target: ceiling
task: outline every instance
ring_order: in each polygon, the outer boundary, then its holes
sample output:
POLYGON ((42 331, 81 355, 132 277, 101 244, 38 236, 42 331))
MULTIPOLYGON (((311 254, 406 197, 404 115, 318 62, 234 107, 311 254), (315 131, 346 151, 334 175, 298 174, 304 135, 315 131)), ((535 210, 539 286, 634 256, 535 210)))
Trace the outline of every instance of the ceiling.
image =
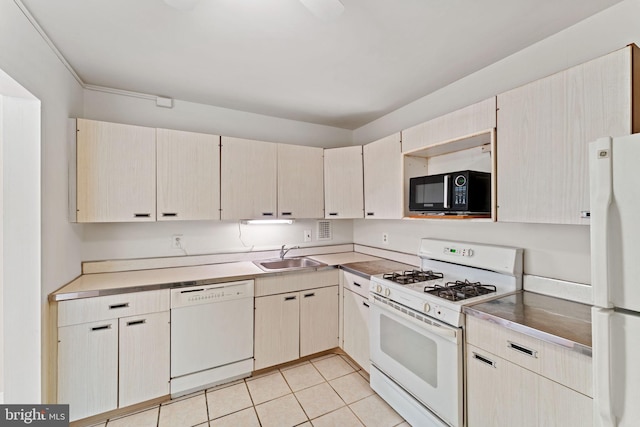
POLYGON ((182 11, 170 7, 162 0, 21 0, 62 54, 86 84, 145 93, 250 112, 349 129, 355 129, 530 45, 620 1, 614 0, 343 0, 344 13, 336 19, 318 19, 297 0, 200 0, 192 10, 182 11))

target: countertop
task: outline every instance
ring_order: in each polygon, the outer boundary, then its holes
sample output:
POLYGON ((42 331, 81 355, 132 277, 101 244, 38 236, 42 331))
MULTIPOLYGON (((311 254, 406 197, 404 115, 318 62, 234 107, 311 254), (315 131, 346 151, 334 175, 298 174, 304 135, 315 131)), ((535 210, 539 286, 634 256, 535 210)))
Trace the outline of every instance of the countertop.
MULTIPOLYGON (((250 261, 233 262, 192 266, 103 273, 85 274, 80 276, 68 284, 49 295, 49 301, 58 301, 99 296, 111 294, 134 292, 200 284, 204 281, 211 283, 248 279, 266 275, 283 274, 287 273, 265 272, 250 261)), ((363 263, 382 260, 379 258, 355 252, 344 252, 324 255, 310 255, 309 258, 325 263, 328 267, 351 263, 363 263)), ((302 270, 292 270, 291 272, 299 272, 302 270)))
POLYGON ((587 355, 592 356, 591 306, 575 302, 525 291, 520 291, 518 293, 462 308, 465 314, 490 321, 524 334, 573 349, 587 355))
POLYGON ((385 259, 379 259, 370 261, 345 263, 341 264, 341 268, 354 274, 367 278, 369 278, 373 275, 406 270, 415 269, 418 267, 385 259))

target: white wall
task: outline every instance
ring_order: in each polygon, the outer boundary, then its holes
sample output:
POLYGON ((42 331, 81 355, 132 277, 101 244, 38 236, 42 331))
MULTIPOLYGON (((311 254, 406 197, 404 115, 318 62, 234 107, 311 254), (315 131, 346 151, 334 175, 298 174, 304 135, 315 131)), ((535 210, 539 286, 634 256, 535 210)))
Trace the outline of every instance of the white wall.
POLYGON ((337 147, 351 144, 352 134, 350 130, 266 116, 178 100, 174 100, 173 108, 157 107, 155 101, 146 99, 92 90, 85 90, 85 99, 84 118, 154 127, 159 127, 275 142, 324 147, 337 147))
POLYGON ((179 221, 138 224, 84 224, 82 260, 91 261, 99 260, 175 256, 185 255, 183 251, 171 248, 171 237, 175 234, 181 234, 184 247, 189 255, 210 254, 228 252, 243 252, 278 249, 283 244, 289 245, 310 246, 352 243, 353 239, 352 220, 332 220, 333 240, 316 241, 316 220, 297 220, 293 225, 242 225, 237 222, 223 221, 179 221), (312 230, 314 240, 310 243, 303 243, 303 231, 312 230))
POLYGON ((353 131, 353 139, 355 144, 365 144, 460 108, 488 98, 535 80, 614 51, 632 43, 640 44, 640 0, 626 0, 506 58, 415 101, 395 111, 353 131))
MULTIPOLYGON (((41 162, 41 168, 33 177, 38 180, 38 187, 26 186, 25 198, 37 198, 42 207, 37 209, 38 217, 42 211, 40 239, 41 243, 37 261, 41 266, 41 272, 35 269, 40 285, 37 297, 32 293, 24 295, 30 308, 42 309, 42 343, 46 342, 47 336, 46 331, 48 315, 47 295, 80 273, 80 239, 77 228, 67 222, 66 119, 82 113, 82 89, 73 77, 35 30, 18 7, 13 1, 1 1, 0 6, 0 68, 41 101, 40 107, 41 125, 39 130, 40 145, 38 151, 32 153, 35 158, 28 158, 26 166, 41 162)), ((33 375, 24 375, 20 388, 32 391, 37 377, 36 387, 40 388, 40 367, 31 366, 33 375)), ((33 274, 27 270, 37 258, 29 252, 22 261, 26 273, 33 274)), ((46 345, 42 350, 41 365, 46 378, 48 356, 46 345)), ((5 326, 16 333, 27 334, 19 327, 20 323, 13 321, 5 326)), ((39 394, 37 399, 23 399, 22 403, 40 401, 39 394)), ((38 345, 33 351, 39 358, 41 349, 38 345)), ((30 366, 26 359, 20 362, 26 368, 30 366)), ((19 246, 4 249, 15 251, 20 251, 19 246)), ((4 157, 5 163, 11 163, 13 159, 4 157)), ((7 388, 5 395, 8 402, 10 392, 7 388)), ((27 356, 19 352, 14 357, 27 356)), ((5 186, 18 184, 5 182, 5 186)))
MULTIPOLYGON (((627 0, 511 56, 393 112, 354 131, 354 143, 367 143, 393 133, 529 82, 621 48, 631 43, 640 44, 640 0, 627 0)), ((533 224, 435 222, 431 221, 376 221, 360 220, 354 222, 354 243, 392 249, 403 252, 416 253, 419 237, 434 237, 519 246, 525 248, 525 273, 590 284, 589 227, 533 224), (388 246, 381 245, 381 232, 390 233, 390 242, 388 246)))
POLYGON ((41 313, 40 302, 41 288, 40 191, 40 102, 32 97, 28 99, 2 96, 2 122, 3 226, 3 267, 2 271, 3 295, 2 313, 5 330, 3 336, 4 402, 9 403, 40 402, 41 382, 41 313))

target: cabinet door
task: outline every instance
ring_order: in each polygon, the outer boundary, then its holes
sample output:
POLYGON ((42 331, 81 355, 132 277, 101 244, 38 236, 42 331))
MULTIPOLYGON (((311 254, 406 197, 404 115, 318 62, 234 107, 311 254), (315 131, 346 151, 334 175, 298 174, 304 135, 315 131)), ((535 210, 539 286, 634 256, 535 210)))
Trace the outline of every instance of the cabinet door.
POLYGON ((314 289, 300 292, 300 357, 302 357, 322 351, 338 347, 338 315, 338 286, 331 287, 314 289))
POLYGON ((68 326, 58 328, 58 403, 70 404, 70 421, 76 420, 115 409, 118 403, 118 320, 112 320, 68 326))
POLYGON ((157 129, 157 215, 159 221, 168 220, 203 220, 220 219, 220 167, 219 136, 164 129, 157 129))
POLYGON ((170 367, 170 318, 169 311, 161 312, 123 318, 119 319, 119 407, 124 407, 159 397, 169 395, 170 367))
POLYGON ((325 218, 363 218, 364 201, 363 188, 363 171, 362 146, 324 149, 325 203, 325 218))
POLYGON ((400 137, 400 132, 390 136, 363 146, 364 176, 364 190, 365 218, 378 219, 399 219, 403 217, 402 194, 403 190, 402 175, 402 157, 400 137))
POLYGON ((548 427, 588 427, 593 426, 593 399, 546 378, 539 378, 538 401, 540 405, 538 425, 548 427))
POLYGON ((540 377, 536 374, 473 346, 467 344, 467 410, 469 427, 480 427, 484 426, 501 427, 510 427, 514 426, 525 427, 535 427, 543 425, 538 423, 539 404, 538 399, 538 381, 540 377))
POLYGON ((295 293, 275 295, 255 298, 255 335, 254 350, 255 370, 261 369, 290 361, 299 358, 300 331, 299 324, 299 293, 295 293))
POLYGON ((77 161, 77 222, 114 222, 155 221, 156 213, 156 167, 155 144, 156 130, 152 128, 87 120, 77 118, 77 135, 76 139, 77 161))
POLYGON ((512 222, 588 224, 588 219, 581 217, 581 211, 589 211, 589 190, 587 148, 589 143, 602 136, 619 136, 631 133, 631 46, 609 55, 531 83, 498 96, 498 140, 497 170, 498 220, 512 222))
POLYGON ((324 218, 324 203, 323 148, 301 146, 282 144, 278 144, 278 217, 283 218, 324 218))
POLYGON ((221 140, 221 220, 228 220, 266 218, 273 218, 277 217, 276 204, 277 172, 277 144, 227 137, 223 136, 221 140))
POLYGON ((344 317, 343 350, 357 363, 367 372, 369 372, 370 363, 369 356, 369 303, 367 299, 345 288, 344 293, 344 317))

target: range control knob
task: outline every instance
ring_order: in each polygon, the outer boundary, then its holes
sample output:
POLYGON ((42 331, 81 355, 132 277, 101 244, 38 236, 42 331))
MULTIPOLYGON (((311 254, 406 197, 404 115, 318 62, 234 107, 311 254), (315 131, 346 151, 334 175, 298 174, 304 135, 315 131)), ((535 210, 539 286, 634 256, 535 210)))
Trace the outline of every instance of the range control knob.
POLYGON ((391 292, 389 288, 385 288, 384 293, 385 296, 388 297, 389 297, 391 292))
POLYGON ((381 294, 382 292, 382 286, 378 284, 377 284, 375 288, 376 293, 377 293, 381 294))
POLYGON ((431 308, 429 304, 430 303, 424 303, 424 312, 427 313, 429 312, 431 308))

